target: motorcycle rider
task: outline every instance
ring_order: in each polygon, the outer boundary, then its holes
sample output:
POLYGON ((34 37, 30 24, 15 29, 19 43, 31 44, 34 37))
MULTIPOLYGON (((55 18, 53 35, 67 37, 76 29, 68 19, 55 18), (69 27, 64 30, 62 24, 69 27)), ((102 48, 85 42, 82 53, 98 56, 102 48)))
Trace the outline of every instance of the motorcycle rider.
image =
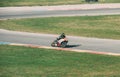
POLYGON ((67 46, 68 41, 64 33, 62 33, 58 38, 51 43, 51 46, 54 47, 63 47, 63 48, 67 46))
POLYGON ((62 33, 59 37, 58 39, 57 37, 58 42, 58 46, 60 46, 61 42, 64 42, 62 41, 66 40, 66 38, 65 33, 62 33))
POLYGON ((65 33, 62 33, 59 37, 58 39, 57 37, 58 40, 66 38, 65 33))

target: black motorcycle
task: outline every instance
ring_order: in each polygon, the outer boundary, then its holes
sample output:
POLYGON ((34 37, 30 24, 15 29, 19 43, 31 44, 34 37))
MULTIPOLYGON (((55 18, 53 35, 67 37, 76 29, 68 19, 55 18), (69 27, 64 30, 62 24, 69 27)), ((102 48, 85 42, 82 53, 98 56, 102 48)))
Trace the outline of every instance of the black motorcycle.
POLYGON ((59 39, 58 38, 52 42, 51 46, 54 47, 60 47, 65 48, 67 46, 68 40, 67 38, 63 38, 59 39))

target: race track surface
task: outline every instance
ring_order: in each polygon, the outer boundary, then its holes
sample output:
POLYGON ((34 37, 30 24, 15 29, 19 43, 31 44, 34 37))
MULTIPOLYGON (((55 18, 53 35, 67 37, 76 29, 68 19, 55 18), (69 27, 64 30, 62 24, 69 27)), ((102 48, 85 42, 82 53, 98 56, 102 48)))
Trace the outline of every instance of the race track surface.
POLYGON ((17 8, 19 9, 15 8, 11 9, 12 8, 2 8, 0 12, 0 19, 6 19, 21 18, 27 18, 42 17, 51 17, 66 16, 84 16, 89 15, 87 16, 96 15, 115 15, 120 14, 120 8, 116 8, 104 9, 106 8, 100 9, 92 9, 84 10, 86 9, 80 10, 73 10, 75 9, 71 10, 50 10, 46 9, 48 10, 44 9, 40 9, 32 8, 34 9, 29 9, 17 8))
MULTIPOLYGON (((118 4, 101 4, 105 6, 98 5, 100 4, 95 4, 91 5, 87 4, 88 5, 70 5, 70 7, 68 6, 57 6, 57 9, 56 6, 44 7, 1 7, 0 10, 0 19, 8 19, 21 18, 25 18, 42 17, 50 17, 67 16, 84 16, 89 15, 87 16, 96 15, 120 15, 120 5, 118 4), (81 7, 78 7, 79 6, 81 7), (64 7, 66 8, 63 8, 64 7)), ((120 53, 120 40, 103 39, 93 38, 78 37, 74 36, 67 36, 69 40, 69 42, 67 48, 77 49, 84 50, 88 50, 104 52, 119 53, 120 53)), ((33 33, 21 32, 11 31, 0 29, 0 42, 6 42, 17 43, 30 44, 46 46, 50 46, 50 45, 54 39, 55 40, 59 35, 43 34, 33 33)))
MULTIPOLYGON (((71 36, 67 36, 67 37, 69 40, 69 42, 67 48, 71 48, 75 49, 86 50, 98 51, 103 52, 116 53, 120 53, 120 40, 104 39, 93 38, 79 37, 73 36, 75 37, 71 36)), ((46 46, 50 46, 53 40, 57 38, 60 35, 45 34, 31 33, 23 32, 11 31, 0 29, 0 42, 6 42, 17 43, 28 44, 39 45, 46 46)))

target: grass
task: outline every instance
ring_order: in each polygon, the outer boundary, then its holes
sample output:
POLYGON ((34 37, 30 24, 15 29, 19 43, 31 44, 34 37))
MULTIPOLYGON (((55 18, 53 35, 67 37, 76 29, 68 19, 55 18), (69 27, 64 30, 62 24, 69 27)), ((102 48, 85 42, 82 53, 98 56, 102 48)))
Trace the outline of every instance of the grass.
MULTIPOLYGON (((33 5, 38 6, 52 5, 58 5, 71 4, 81 4, 86 3, 85 0, 0 0, 0 6, 35 6, 33 5)), ((120 3, 120 0, 99 0, 99 3, 120 3)))
POLYGON ((42 18, 38 18, 22 19, 18 19, 4 20, 0 20, 0 28, 3 29, 13 30, 20 31, 34 32, 41 33, 57 34, 61 34, 63 32, 67 34, 68 35, 80 36, 89 37, 105 38, 112 39, 120 39, 120 15, 112 15, 110 16, 87 16, 71 17, 58 17, 42 18))
POLYGON ((61 51, 45 49, 41 49, 25 47, 13 46, 4 45, 0 45, 0 77, 120 77, 120 57, 103 55, 99 55, 83 53, 73 52, 65 51, 61 51))

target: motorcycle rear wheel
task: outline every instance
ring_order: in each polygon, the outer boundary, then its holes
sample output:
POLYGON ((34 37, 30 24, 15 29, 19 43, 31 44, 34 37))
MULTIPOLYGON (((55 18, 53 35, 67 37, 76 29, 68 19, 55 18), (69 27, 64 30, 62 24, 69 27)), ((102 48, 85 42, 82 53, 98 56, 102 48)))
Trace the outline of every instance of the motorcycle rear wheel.
POLYGON ((54 42, 50 45, 53 47, 55 47, 55 43, 54 42))

